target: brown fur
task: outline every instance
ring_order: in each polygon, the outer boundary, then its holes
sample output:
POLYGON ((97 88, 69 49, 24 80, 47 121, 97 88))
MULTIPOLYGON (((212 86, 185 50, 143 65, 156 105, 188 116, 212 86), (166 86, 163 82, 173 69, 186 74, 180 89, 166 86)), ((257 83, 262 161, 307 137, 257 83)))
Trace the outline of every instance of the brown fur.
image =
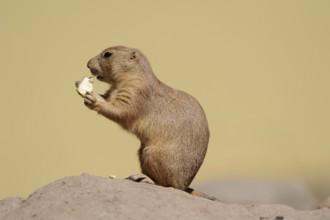
POLYGON ((110 84, 110 89, 102 96, 93 93, 86 96, 85 103, 88 107, 96 111, 100 114, 117 123, 130 132, 136 135, 141 140, 141 146, 138 152, 142 173, 148 176, 157 184, 162 186, 171 187, 187 191, 189 186, 199 169, 205 157, 209 139, 209 132, 207 120, 204 111, 198 102, 191 96, 184 92, 172 88, 159 81, 154 74, 146 57, 138 50, 120 46, 105 49, 101 54, 93 58, 88 62, 88 66, 93 74, 97 76, 100 80, 110 84), (107 52, 111 52, 111 56, 107 57, 107 52))

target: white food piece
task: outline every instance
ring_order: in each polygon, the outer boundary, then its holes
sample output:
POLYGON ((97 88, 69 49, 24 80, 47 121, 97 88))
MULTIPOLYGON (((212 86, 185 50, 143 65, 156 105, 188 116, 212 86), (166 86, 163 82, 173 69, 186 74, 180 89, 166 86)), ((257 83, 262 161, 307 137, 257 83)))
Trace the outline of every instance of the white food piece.
POLYGON ((80 95, 85 96, 87 92, 91 93, 93 90, 93 83, 94 81, 92 77, 84 77, 80 82, 78 85, 77 90, 80 95))

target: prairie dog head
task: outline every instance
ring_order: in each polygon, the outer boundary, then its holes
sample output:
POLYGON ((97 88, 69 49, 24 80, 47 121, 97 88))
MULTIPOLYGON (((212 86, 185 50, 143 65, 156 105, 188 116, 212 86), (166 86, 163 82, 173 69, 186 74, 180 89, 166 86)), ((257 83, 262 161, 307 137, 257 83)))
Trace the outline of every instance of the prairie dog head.
POLYGON ((150 66, 147 60, 143 54, 139 50, 125 47, 123 46, 118 46, 114 47, 111 47, 104 50, 99 54, 93 58, 88 61, 87 66, 90 70, 92 74, 96 76, 98 80, 109 83, 115 83, 128 78, 137 77, 141 78, 141 75, 143 78, 147 75, 152 73, 150 66))

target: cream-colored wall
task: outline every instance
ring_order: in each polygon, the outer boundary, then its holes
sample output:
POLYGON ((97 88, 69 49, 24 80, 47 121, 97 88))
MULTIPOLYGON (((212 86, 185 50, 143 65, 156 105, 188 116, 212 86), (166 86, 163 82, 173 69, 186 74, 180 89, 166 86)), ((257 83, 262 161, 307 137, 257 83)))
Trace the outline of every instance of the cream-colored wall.
MULTIPOLYGON (((124 131, 112 122, 85 108, 80 97, 75 93, 74 82, 89 73, 85 62, 108 46, 125 45, 141 49, 149 59, 155 72, 161 80, 174 87, 188 92, 196 97, 204 107, 210 124, 211 136, 208 154, 195 182, 203 181, 218 177, 250 177, 302 179, 308 182, 316 189, 325 189, 330 183, 330 35, 330 1, 324 0, 236 1, 217 0, 193 1, 171 1, 67 0, 48 1, 40 0, 0 0, 0 53, 1 75, 0 98, 1 102, 0 117, 0 198, 15 195, 26 196, 38 187, 63 176, 80 174, 84 172, 104 176, 115 174, 121 178, 140 171, 136 154, 139 144, 136 138, 124 131)), ((102 91, 106 88, 97 81, 95 90, 102 91)))

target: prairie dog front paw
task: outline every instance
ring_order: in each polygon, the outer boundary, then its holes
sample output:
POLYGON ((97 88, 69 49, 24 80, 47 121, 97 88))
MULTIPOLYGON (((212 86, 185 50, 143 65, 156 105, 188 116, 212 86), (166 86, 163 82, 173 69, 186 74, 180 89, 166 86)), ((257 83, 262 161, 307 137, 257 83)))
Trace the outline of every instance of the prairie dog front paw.
POLYGON ((103 104, 106 103, 106 102, 103 97, 99 95, 100 94, 86 92, 85 96, 84 97, 84 103, 87 107, 91 109, 99 112, 101 109, 103 104))

